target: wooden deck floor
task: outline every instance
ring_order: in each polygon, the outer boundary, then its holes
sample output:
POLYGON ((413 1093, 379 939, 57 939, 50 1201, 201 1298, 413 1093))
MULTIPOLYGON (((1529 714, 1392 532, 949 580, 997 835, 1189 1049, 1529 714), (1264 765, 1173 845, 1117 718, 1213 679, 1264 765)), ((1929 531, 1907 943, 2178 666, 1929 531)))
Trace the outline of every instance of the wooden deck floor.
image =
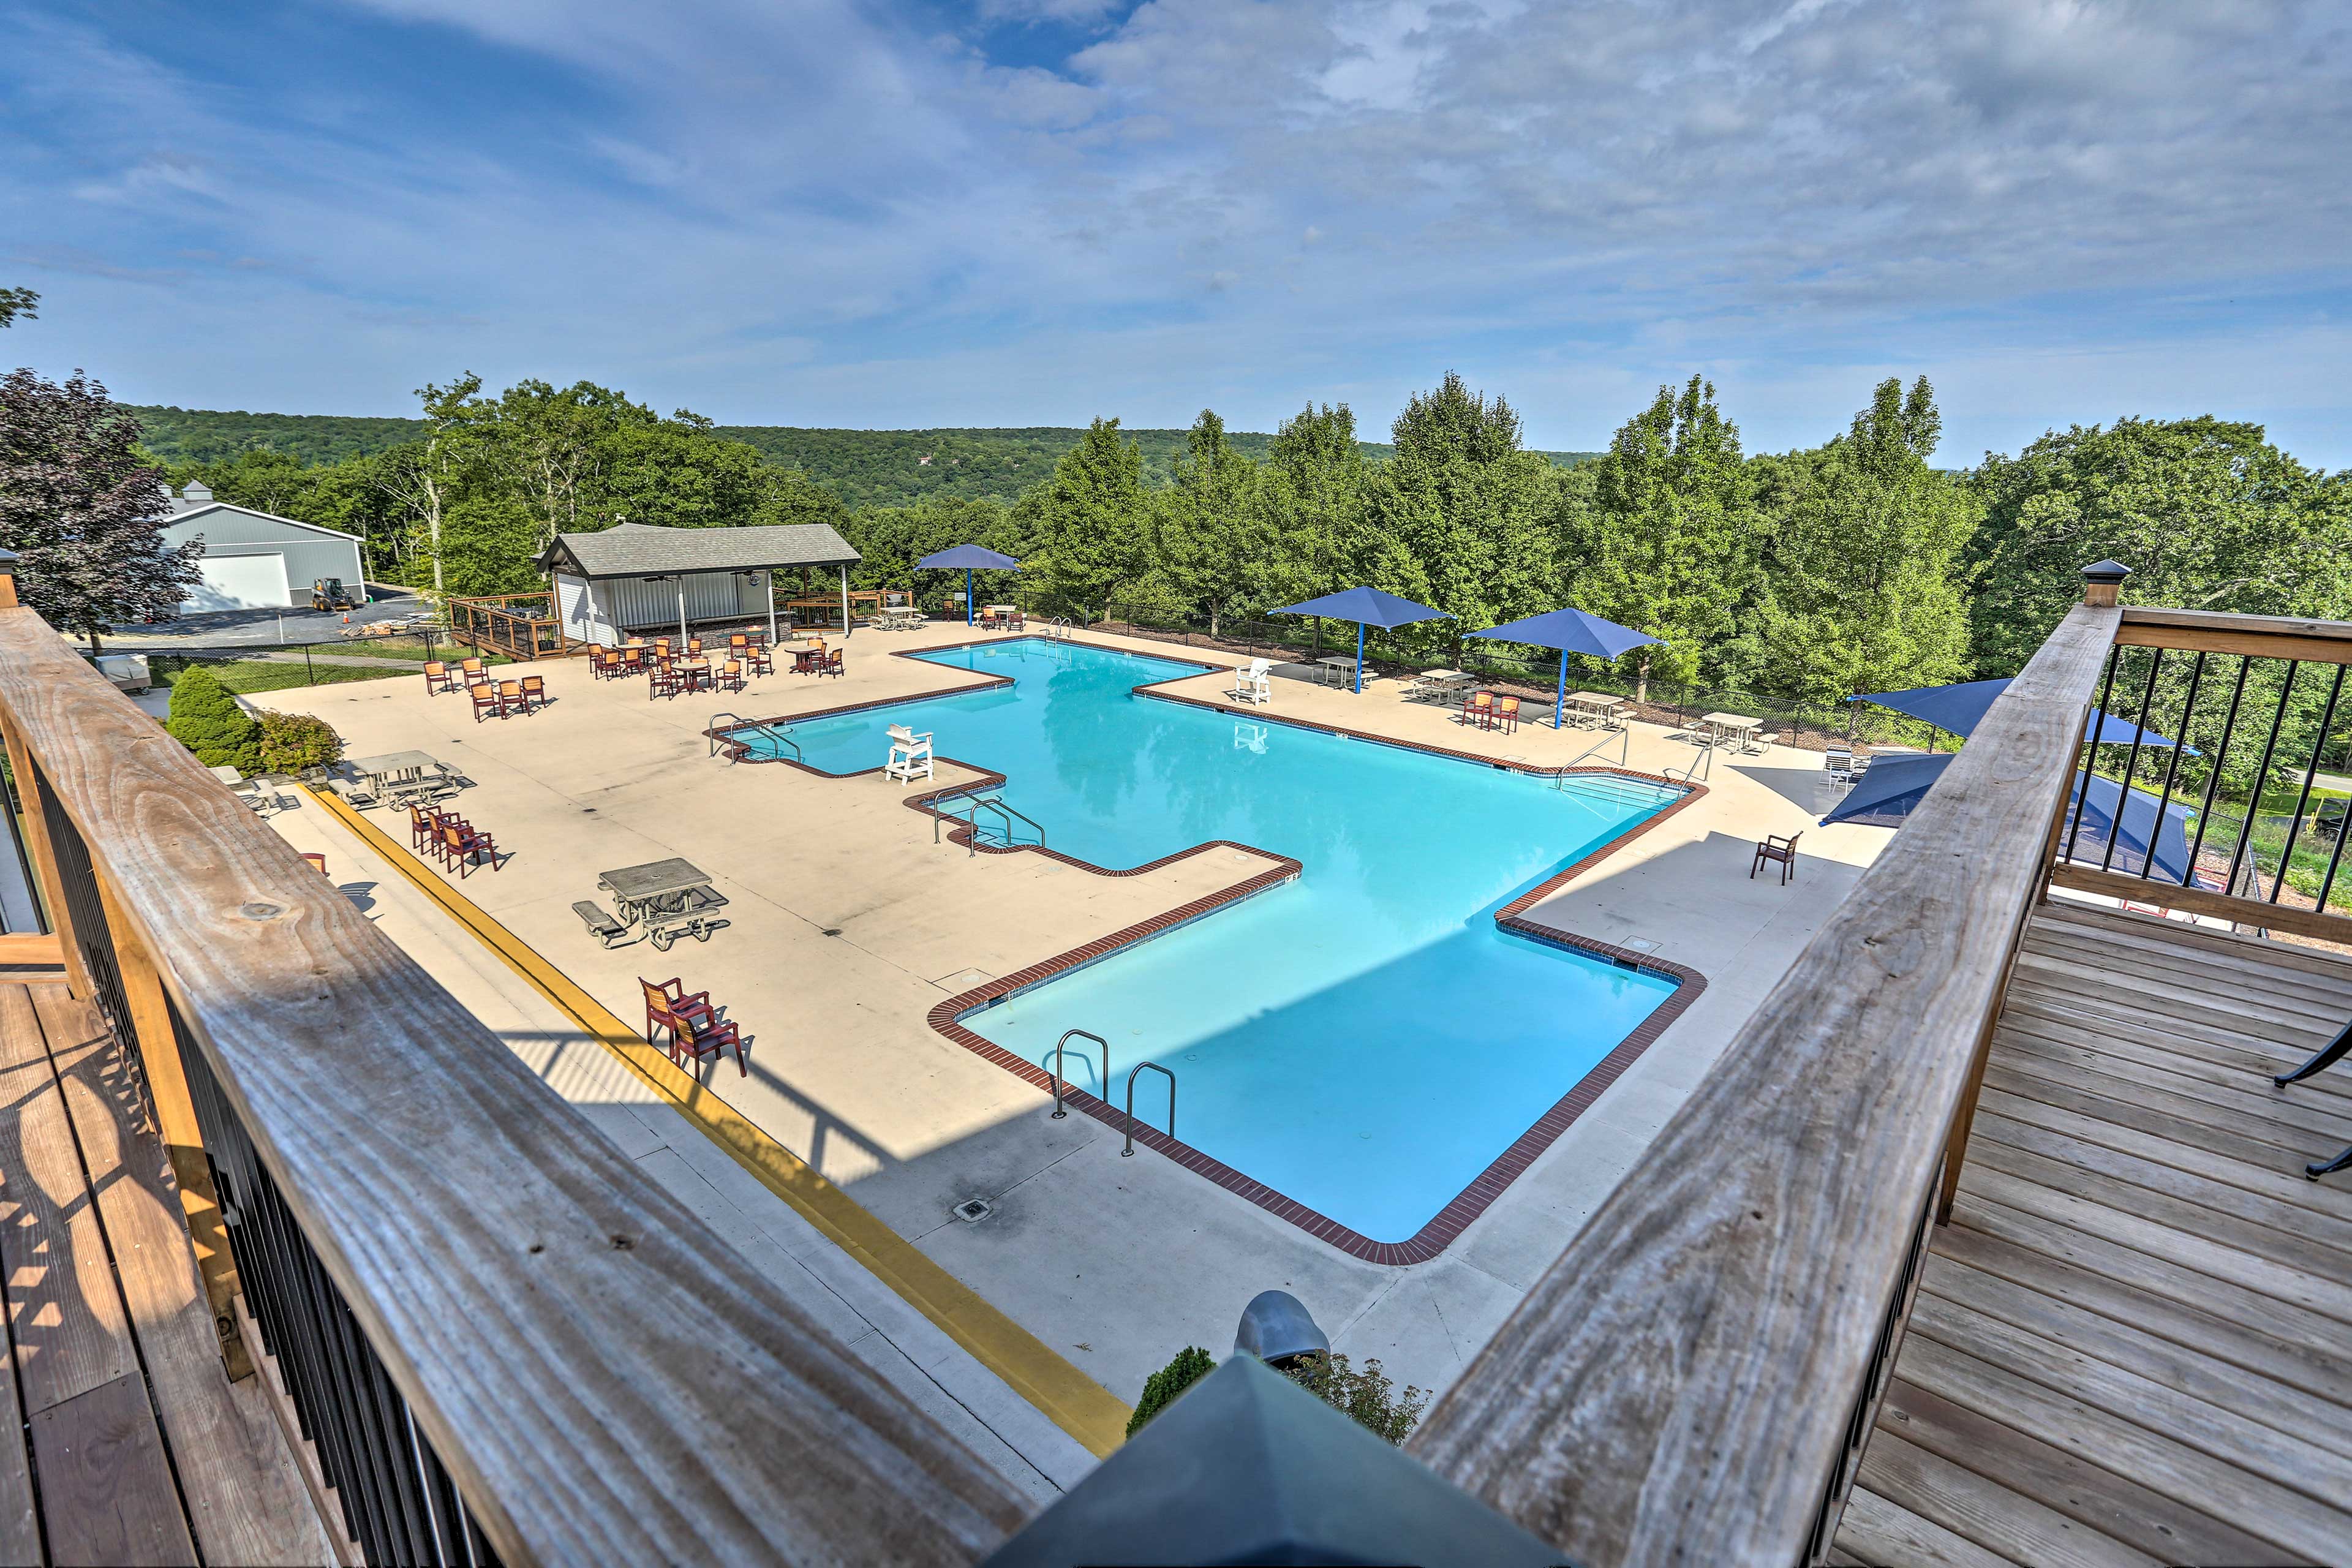
POLYGON ((0 980, 0 1269, 6 1280, 5 1342, 12 1376, 0 1377, 0 1563, 333 1563, 333 1549, 258 1384, 263 1373, 233 1386, 226 1378, 163 1148, 144 1124, 143 1101, 97 1014, 58 984, 0 980))
POLYGON ((1952 1223, 1935 1231, 1913 1320, 1832 1556, 1843 1563, 2081 1564, 2346 1563, 2352 1551, 2352 1179, 2305 1182, 2301 1167, 2352 1143, 2352 1062, 2283 1091, 2270 1084, 2352 1019, 2352 962, 2294 947, 2059 904, 2032 921, 1994 1042, 1952 1223))

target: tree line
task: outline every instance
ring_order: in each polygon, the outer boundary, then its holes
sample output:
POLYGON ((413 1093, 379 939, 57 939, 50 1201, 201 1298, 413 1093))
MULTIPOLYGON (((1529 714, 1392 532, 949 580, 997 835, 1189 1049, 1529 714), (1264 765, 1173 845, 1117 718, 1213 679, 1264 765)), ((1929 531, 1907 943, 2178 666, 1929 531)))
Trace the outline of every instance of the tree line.
POLYGON ((2014 672, 2079 594, 2078 567, 2105 555, 2133 566, 2135 599, 2256 613, 2352 617, 2352 482, 2296 461, 2252 425, 2205 417, 2076 426, 1960 471, 1937 468, 1941 416, 1927 380, 1880 382, 1842 431, 1810 449, 1752 455, 1704 376, 1658 389, 1592 460, 1569 466, 1525 447, 1518 410, 1450 374, 1396 414, 1380 445, 1366 441, 1347 405, 1309 404, 1266 437, 1239 438, 1205 409, 1162 464, 1113 418, 1097 419, 1013 499, 939 492, 907 505, 850 507, 825 487, 684 409, 666 416, 608 388, 526 381, 493 396, 471 375, 420 389, 420 418, 391 447, 311 464, 268 446, 162 465, 172 484, 204 479, 220 498, 362 534, 376 577, 446 595, 526 592, 542 585, 531 561, 554 535, 635 521, 685 527, 815 521, 838 527, 865 557, 856 583, 945 592, 948 578, 918 584, 913 562, 951 543, 980 542, 1024 561, 1020 577, 988 585, 1062 613, 1154 617, 1212 628, 1335 588, 1366 583, 1447 611, 1440 640, 1569 604, 1664 639, 1627 658, 1628 673, 1830 704, 1852 693, 2014 672))

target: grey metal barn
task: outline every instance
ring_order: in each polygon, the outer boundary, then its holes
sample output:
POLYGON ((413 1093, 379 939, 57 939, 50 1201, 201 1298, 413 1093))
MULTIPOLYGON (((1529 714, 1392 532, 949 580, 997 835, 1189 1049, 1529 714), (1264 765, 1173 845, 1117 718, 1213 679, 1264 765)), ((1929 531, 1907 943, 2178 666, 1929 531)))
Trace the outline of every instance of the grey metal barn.
POLYGON ((340 579, 355 598, 363 591, 363 564, 357 535, 215 500, 208 487, 191 482, 160 527, 166 544, 176 546, 201 538, 205 547, 198 564, 202 578, 179 607, 183 615, 308 605, 313 583, 327 578, 340 579))
POLYGON ((551 575, 556 619, 564 640, 615 647, 635 632, 677 629, 683 637, 690 625, 765 618, 775 630, 772 575, 778 570, 835 569, 838 574, 844 626, 849 626, 846 568, 862 558, 835 529, 824 523, 724 528, 671 528, 625 522, 597 532, 560 534, 536 563, 551 575))

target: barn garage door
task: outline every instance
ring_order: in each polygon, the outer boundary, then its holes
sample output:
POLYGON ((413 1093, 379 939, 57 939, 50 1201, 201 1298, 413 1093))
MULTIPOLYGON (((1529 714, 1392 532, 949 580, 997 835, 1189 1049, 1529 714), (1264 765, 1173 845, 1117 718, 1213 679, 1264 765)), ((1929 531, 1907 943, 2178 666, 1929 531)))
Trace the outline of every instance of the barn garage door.
POLYGON ((202 578, 182 607, 184 614, 251 608, 286 607, 291 604, 283 555, 274 553, 248 555, 205 555, 199 562, 202 578))

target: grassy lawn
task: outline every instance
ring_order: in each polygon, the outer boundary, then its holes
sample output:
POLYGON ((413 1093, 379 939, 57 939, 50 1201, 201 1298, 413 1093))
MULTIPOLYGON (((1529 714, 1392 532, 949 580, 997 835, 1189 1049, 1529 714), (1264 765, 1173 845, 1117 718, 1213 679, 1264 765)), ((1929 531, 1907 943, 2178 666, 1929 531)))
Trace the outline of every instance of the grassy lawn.
MULTIPOLYGON (((319 663, 306 667, 301 661, 256 660, 202 661, 231 692, 248 694, 308 686, 383 679, 411 679, 413 672, 398 668, 337 665, 319 663)), ((182 671, 178 668, 153 668, 153 682, 160 688, 173 684, 182 671)), ((158 668, 164 663, 159 659, 152 662, 158 668)))
MULTIPOLYGON (((413 637, 358 638, 315 646, 312 651, 320 656, 333 653, 404 660, 420 663, 432 659, 454 662, 460 658, 476 656, 475 650, 444 637, 430 643, 413 637)), ((481 654, 487 665, 500 665, 515 662, 506 655, 492 651, 481 654)))

